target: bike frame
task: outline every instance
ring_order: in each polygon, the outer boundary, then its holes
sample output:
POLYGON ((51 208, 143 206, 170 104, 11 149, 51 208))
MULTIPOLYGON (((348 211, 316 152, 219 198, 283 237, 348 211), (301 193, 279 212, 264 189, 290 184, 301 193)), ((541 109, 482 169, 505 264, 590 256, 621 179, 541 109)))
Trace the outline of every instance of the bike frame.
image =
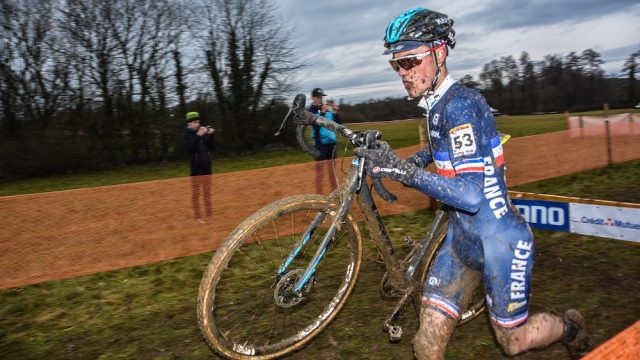
MULTIPOLYGON (((403 295, 398 305, 385 322, 385 328, 392 328, 391 322, 401 313, 408 298, 418 289, 422 286, 416 278, 428 247, 444 219, 444 212, 439 210, 425 237, 415 246, 405 260, 401 261, 398 257, 365 179, 364 159, 356 156, 352 162, 343 184, 331 194, 330 198, 337 199, 340 203, 332 222, 301 277, 297 281, 292 289, 297 296, 302 296, 304 290, 312 279, 318 265, 324 257, 334 235, 348 215, 355 199, 364 215, 364 221, 371 237, 380 252, 390 280, 401 291, 403 295)), ((327 213, 322 212, 317 214, 298 242, 280 266, 277 275, 277 281, 286 273, 287 269, 303 248, 307 245, 320 224, 325 220, 327 213)))
MULTIPOLYGON (((379 214, 370 190, 367 186, 362 186, 365 182, 365 176, 363 159, 356 156, 352 162, 350 170, 347 174, 345 183, 333 192, 330 197, 339 199, 340 205, 332 222, 305 271, 303 275, 296 283, 294 287, 294 292, 299 295, 312 277, 319 263, 325 255, 333 237, 349 213, 353 204, 354 198, 356 198, 365 217, 365 222, 369 228, 372 238, 381 252, 387 269, 393 269, 393 273, 401 273, 398 269, 404 268, 397 257, 385 227, 379 214)), ((277 278, 281 278, 286 272, 288 266, 296 257, 304 246, 307 245, 313 234, 326 216, 326 213, 318 213, 301 238, 279 268, 277 278)))

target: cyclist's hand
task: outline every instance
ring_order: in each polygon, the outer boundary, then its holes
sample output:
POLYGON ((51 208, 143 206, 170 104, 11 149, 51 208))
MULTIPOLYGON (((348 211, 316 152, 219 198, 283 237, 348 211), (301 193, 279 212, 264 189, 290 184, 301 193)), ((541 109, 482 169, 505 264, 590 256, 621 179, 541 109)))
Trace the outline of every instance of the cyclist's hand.
POLYGON ((368 160, 366 163, 366 171, 370 176, 380 178, 387 177, 400 182, 406 185, 411 185, 416 172, 419 170, 414 164, 401 160, 393 151, 386 142, 378 142, 375 149, 358 148, 354 151, 357 155, 368 160))

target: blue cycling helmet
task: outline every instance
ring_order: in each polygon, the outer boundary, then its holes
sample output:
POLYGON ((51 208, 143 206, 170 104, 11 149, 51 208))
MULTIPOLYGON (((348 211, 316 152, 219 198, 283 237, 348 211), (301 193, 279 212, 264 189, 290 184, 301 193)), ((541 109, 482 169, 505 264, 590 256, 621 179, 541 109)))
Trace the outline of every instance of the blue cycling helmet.
POLYGON ((432 47, 434 42, 444 41, 452 50, 455 46, 455 32, 453 28, 454 21, 444 14, 424 8, 419 7, 404 12, 391 21, 387 27, 384 39, 384 45, 386 50, 383 54, 391 54, 397 52, 410 50, 426 44, 432 47))

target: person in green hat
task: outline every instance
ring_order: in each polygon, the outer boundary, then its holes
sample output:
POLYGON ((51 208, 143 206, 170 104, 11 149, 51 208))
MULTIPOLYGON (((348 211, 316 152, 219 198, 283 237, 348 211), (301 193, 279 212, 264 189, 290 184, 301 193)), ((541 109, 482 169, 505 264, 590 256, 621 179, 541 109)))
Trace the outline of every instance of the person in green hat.
POLYGON ((190 163, 190 174, 192 182, 192 205, 195 217, 200 223, 205 223, 200 205, 200 198, 203 198, 204 212, 206 217, 212 217, 211 192, 211 180, 212 168, 210 155, 214 148, 214 135, 215 129, 210 126, 203 126, 201 123, 200 113, 194 111, 186 113, 186 126, 183 138, 183 144, 188 156, 190 163))

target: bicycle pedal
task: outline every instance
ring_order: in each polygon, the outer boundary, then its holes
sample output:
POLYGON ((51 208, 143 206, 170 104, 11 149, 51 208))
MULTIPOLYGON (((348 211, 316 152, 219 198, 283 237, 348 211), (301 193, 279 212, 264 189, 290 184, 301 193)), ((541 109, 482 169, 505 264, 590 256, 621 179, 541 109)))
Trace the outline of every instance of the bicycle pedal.
POLYGON ((403 331, 401 326, 395 325, 391 325, 388 330, 389 336, 389 341, 392 343, 396 343, 401 341, 401 339, 403 331))
POLYGON ((409 236, 405 236, 404 239, 404 243, 409 246, 413 246, 415 244, 415 240, 411 237, 409 236))

